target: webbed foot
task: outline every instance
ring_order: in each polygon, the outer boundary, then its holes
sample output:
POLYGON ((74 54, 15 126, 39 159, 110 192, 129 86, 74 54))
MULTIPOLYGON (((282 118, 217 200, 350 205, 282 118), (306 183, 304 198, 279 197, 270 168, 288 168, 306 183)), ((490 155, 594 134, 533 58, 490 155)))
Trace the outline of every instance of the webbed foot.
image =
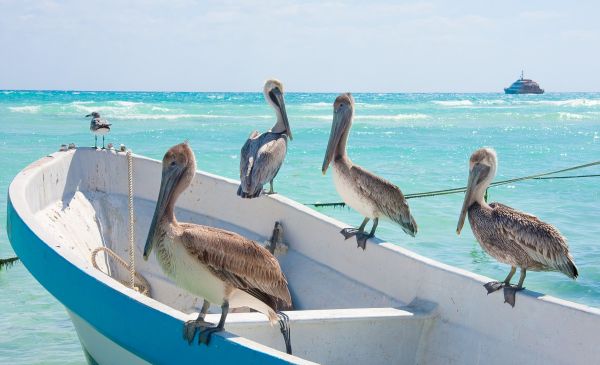
POLYGON ((346 240, 352 237, 357 235, 361 231, 355 228, 345 228, 340 231, 340 233, 344 236, 346 240))
POLYGON ((366 248, 366 243, 368 239, 372 237, 372 235, 364 233, 365 232, 360 232, 356 234, 357 246, 358 247, 362 248, 364 251, 366 248))
POLYGON ((483 284, 487 291, 488 296, 489 294, 499 290, 505 286, 505 283, 501 282, 494 281, 483 284))
POLYGON ((213 324, 205 321, 201 319, 191 320, 185 322, 183 332, 183 337, 190 345, 193 341, 197 331, 201 331, 207 328, 212 328, 213 324))
POLYGON ((199 344, 203 343, 207 345, 209 344, 211 337, 213 333, 223 331, 223 327, 215 326, 217 327, 211 327, 207 328, 200 332, 199 339, 199 344))
POLYGON ((523 287, 513 286, 505 286, 504 289, 504 295, 505 303, 506 303, 510 304, 513 308, 515 306, 516 294, 516 292, 520 291, 524 289, 523 287))

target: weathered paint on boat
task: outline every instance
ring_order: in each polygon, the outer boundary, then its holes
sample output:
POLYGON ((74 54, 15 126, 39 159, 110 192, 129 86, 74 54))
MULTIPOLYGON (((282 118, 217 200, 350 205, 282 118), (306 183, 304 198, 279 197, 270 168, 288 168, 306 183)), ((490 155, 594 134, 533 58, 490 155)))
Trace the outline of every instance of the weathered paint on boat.
MULTIPOLYGON (((126 257, 126 162, 124 154, 88 149, 56 153, 33 164, 19 174, 9 188, 8 223, 10 241, 26 266, 41 284, 67 307, 86 352, 101 364, 113 362, 103 345, 114 347, 117 358, 142 363, 187 363, 203 361, 210 363, 302 363, 308 360, 325 363, 474 364, 526 363, 531 364, 585 364, 600 355, 595 336, 600 326, 600 310, 529 291, 517 294, 516 308, 504 304, 500 293, 487 296, 482 286, 488 278, 436 262, 390 243, 370 239, 366 251, 358 250, 338 233, 346 225, 279 195, 244 201, 236 197, 237 182, 200 172, 180 200, 178 215, 183 220, 227 228, 259 240, 269 237, 275 221, 282 222, 289 251, 278 259, 289 281, 296 310, 290 312, 294 356, 285 355, 280 334, 259 313, 231 313, 225 326, 229 332, 214 337, 209 346, 188 345, 182 338, 183 321, 194 318, 193 311, 197 299, 179 290, 163 276, 155 260, 138 261, 137 268, 151 282, 154 300, 129 289, 92 267, 88 257, 90 249, 102 244, 95 239, 98 230, 106 232, 106 241, 126 257), (73 224, 85 226, 85 214, 97 217, 105 226, 74 231, 73 224)), ((137 240, 136 247, 139 258, 160 182, 160 162, 136 156, 134 160, 134 178, 137 240)), ((208 320, 215 321, 219 315, 209 313, 208 320)))

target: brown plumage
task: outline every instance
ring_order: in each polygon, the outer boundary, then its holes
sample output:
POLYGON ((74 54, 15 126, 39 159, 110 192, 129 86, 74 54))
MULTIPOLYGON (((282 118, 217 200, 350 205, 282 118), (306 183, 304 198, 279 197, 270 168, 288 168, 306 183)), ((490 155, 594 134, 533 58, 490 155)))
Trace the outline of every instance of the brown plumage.
POLYGON ((484 199, 485 192, 495 175, 497 166, 496 152, 488 148, 483 148, 474 152, 470 159, 469 176, 467 189, 457 228, 457 234, 462 230, 466 214, 468 214, 470 225, 475 237, 485 251, 500 262, 511 265, 511 271, 503 283, 493 282, 484 285, 489 293, 505 287, 505 300, 514 307, 514 292, 523 288, 523 283, 527 270, 536 271, 558 271, 574 279, 578 277, 578 271, 571 254, 566 240, 555 227, 530 214, 518 211, 505 205, 498 203, 487 204, 484 199), (510 281, 517 267, 521 269, 521 275, 518 285, 514 287, 510 286, 510 281))
POLYGON ((559 271, 574 279, 579 275, 571 255, 565 237, 553 226, 540 220, 535 216, 521 212, 500 203, 491 203, 488 210, 475 202, 468 210, 469 221, 475 236, 485 251, 502 263, 534 271, 559 271))
POLYGON ((144 258, 146 260, 155 245, 157 259, 164 272, 180 286, 194 294, 204 298, 204 304, 197 320, 185 322, 184 337, 191 343, 197 330, 201 329, 200 341, 207 343, 212 333, 223 329, 229 308, 248 307, 265 314, 271 323, 280 322, 286 343, 287 351, 291 352, 289 341, 289 329, 285 315, 277 313, 280 306, 291 307, 291 299, 286 279, 277 260, 268 250, 256 243, 238 234, 221 229, 189 223, 181 223, 177 221, 174 212, 175 203, 180 194, 189 186, 195 173, 196 164, 194 154, 186 142, 170 148, 164 156, 161 184, 157 204, 144 250, 144 258), (218 325, 214 327, 204 321, 204 317, 209 307, 209 303, 221 305, 222 315, 218 325))
POLYGON ((358 246, 365 249, 367 238, 373 237, 380 217, 385 217, 399 224, 404 231, 411 236, 415 236, 417 232, 417 225, 411 214, 410 209, 403 194, 397 186, 353 163, 347 154, 346 148, 347 140, 352 123, 354 108, 354 100, 349 92, 338 96, 334 103, 334 114, 330 136, 322 167, 323 175, 331 164, 333 164, 333 178, 336 189, 344 202, 366 218, 358 229, 348 228, 340 232, 347 238, 356 235, 358 246), (368 235, 363 230, 370 219, 374 220, 373 227, 368 235))
POLYGON ((281 269, 277 260, 268 250, 257 243, 235 233, 216 228, 185 223, 180 223, 183 230, 181 237, 182 244, 191 255, 197 258, 199 262, 207 266, 213 274, 234 288, 245 291, 269 305, 274 311, 278 310, 275 304, 278 299, 284 302, 287 306, 291 306, 291 299, 286 278, 281 269))

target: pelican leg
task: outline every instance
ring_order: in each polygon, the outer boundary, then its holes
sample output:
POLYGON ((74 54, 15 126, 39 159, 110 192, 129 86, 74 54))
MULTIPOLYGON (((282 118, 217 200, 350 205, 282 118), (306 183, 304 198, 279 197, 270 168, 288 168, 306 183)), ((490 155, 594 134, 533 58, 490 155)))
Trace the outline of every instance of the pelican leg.
POLYGON ((224 300, 224 301, 221 307, 222 310, 221 317, 217 326, 207 328, 200 332, 199 343, 203 343, 207 345, 209 344, 211 337, 213 333, 223 331, 225 322, 229 309, 229 305, 228 300, 224 300))
POLYGON ((378 218, 374 218, 372 229, 368 235, 362 231, 356 234, 357 243, 357 247, 361 247, 364 251, 366 248, 366 243, 367 239, 374 237, 375 232, 378 224, 378 218))
POLYGON ((502 288, 506 286, 510 286, 510 281, 515 273, 516 271, 516 267, 512 266, 510 271, 509 273, 503 282, 500 282, 494 281, 486 283, 484 286, 489 294, 501 289, 502 288))
POLYGON ((276 193, 273 188, 273 180, 271 180, 270 183, 270 187, 269 192, 268 190, 265 194, 267 195, 276 194, 276 193))
POLYGON ((354 228, 346 228, 340 231, 340 233, 344 236, 346 240, 356 235, 360 232, 364 232, 364 229, 366 225, 370 219, 369 218, 365 218, 362 223, 359 227, 358 229, 354 228))
POLYGON ((193 340, 197 331, 209 327, 214 326, 214 324, 205 321, 204 319, 207 312, 211 304, 208 301, 204 300, 202 308, 196 320, 190 320, 185 322, 183 332, 183 338, 188 341, 189 345, 193 340))
POLYGON ((515 305, 515 296, 517 291, 520 291, 524 289, 523 284, 524 281, 526 276, 526 270, 525 268, 521 268, 519 281, 516 287, 508 285, 504 287, 504 293, 505 303, 506 303, 510 304, 513 308, 515 305))
POLYGON ((286 313, 281 312, 277 312, 277 315, 279 319, 280 330, 283 336, 286 348, 286 352, 291 355, 292 353, 291 340, 291 336, 289 322, 289 318, 286 313))
POLYGON ((95 137, 95 149, 99 148, 97 146, 97 135, 93 136, 95 137))

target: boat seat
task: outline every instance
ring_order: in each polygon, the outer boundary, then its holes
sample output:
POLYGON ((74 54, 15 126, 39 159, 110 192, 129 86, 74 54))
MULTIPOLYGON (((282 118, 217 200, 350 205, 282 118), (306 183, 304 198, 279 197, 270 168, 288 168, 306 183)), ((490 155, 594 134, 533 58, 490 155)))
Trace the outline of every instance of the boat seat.
MULTIPOLYGON (((425 343, 425 338, 437 314, 436 304, 416 300, 412 305, 399 308, 357 308, 287 311, 290 321, 292 345, 294 355, 317 363, 336 364, 358 363, 364 364, 417 363, 425 343)), ((270 326, 264 315, 257 313, 231 313, 227 319, 227 331, 234 334, 285 352, 283 340, 278 326, 270 326)), ((219 314, 208 314, 207 321, 212 322, 218 321, 219 314)))

